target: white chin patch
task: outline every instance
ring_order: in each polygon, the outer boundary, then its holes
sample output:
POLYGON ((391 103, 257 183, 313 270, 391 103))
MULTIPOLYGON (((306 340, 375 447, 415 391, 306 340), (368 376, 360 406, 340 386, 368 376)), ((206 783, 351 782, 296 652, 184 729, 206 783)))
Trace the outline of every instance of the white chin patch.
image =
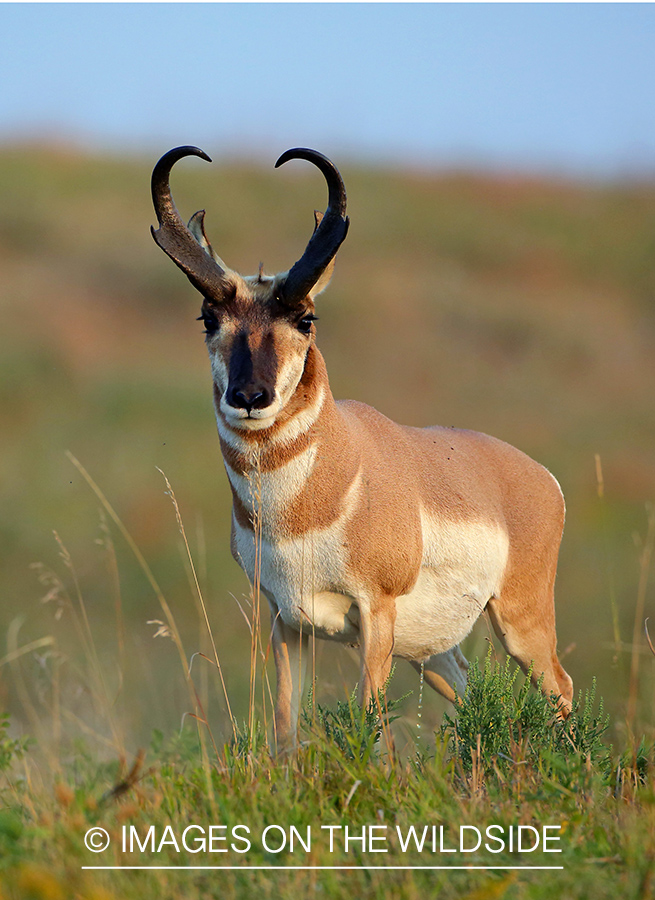
POLYGON ((224 394, 220 402, 220 409, 228 423, 232 428, 249 431, 262 430, 271 426, 274 422, 279 411, 279 404, 277 401, 263 409, 254 409, 249 413, 244 409, 237 408, 233 407, 227 403, 224 394))

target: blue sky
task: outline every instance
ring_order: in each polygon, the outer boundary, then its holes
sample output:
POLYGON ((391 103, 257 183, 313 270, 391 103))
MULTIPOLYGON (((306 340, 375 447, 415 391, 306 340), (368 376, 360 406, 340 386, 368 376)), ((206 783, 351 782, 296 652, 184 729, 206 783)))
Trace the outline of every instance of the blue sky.
POLYGON ((655 6, 651 4, 302 4, 156 3, 138 4, 1 4, 0 9, 0 142, 43 137, 77 141, 95 148, 158 152, 178 143, 199 144, 210 153, 241 152, 271 160, 289 146, 313 146, 331 155, 383 162, 532 170, 591 176, 655 173, 655 6))

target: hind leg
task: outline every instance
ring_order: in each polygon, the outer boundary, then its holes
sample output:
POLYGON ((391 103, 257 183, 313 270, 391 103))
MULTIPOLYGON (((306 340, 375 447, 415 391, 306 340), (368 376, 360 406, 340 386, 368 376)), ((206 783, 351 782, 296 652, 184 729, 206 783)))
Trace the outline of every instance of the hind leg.
POLYGON ((572 681, 557 658, 556 643, 554 592, 560 544, 564 525, 565 507, 561 490, 555 479, 543 468, 516 459, 517 471, 511 487, 511 501, 506 510, 510 545, 507 565, 499 593, 488 601, 487 608, 495 631, 505 648, 526 673, 532 668, 532 681, 536 684, 543 675, 542 690, 547 697, 552 693, 557 697, 560 715, 566 717, 570 713, 573 695, 572 681))
POLYGON ((542 690, 546 696, 553 694, 557 696, 561 715, 565 717, 570 713, 573 694, 572 680, 562 666, 557 656, 556 645, 554 602, 552 592, 541 602, 528 603, 513 601, 511 590, 504 589, 501 598, 492 598, 487 607, 495 632, 506 650, 519 664, 526 675, 532 666, 532 680, 535 685, 543 674, 542 690))
POLYGON ((434 654, 422 663, 418 661, 411 661, 412 666, 420 673, 422 665, 424 673, 424 679, 427 684, 451 702, 455 701, 455 687, 459 698, 463 697, 466 686, 468 663, 458 645, 441 654, 434 654))

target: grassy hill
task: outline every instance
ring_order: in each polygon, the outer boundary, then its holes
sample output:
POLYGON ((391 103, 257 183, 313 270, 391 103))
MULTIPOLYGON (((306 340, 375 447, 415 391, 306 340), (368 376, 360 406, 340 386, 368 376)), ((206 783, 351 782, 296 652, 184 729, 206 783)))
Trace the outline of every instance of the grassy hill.
MULTIPOLYGON (((236 715, 246 716, 250 635, 241 610, 249 586, 229 555, 229 496, 213 420, 209 374, 195 292, 152 241, 149 178, 154 159, 106 158, 50 148, 6 147, 0 151, 0 346, 2 431, 0 533, 3 598, 0 620, 12 661, 0 668, 0 697, 24 729, 48 739, 91 732, 100 747, 113 740, 85 674, 84 619, 87 615, 122 740, 134 749, 156 728, 176 728, 188 705, 184 675, 172 641, 152 638, 163 615, 161 605, 129 548, 66 453, 70 450, 92 476, 141 550, 176 618, 187 657, 207 646, 175 514, 158 466, 171 481, 180 507, 236 715), (17 658, 17 651, 34 640, 40 647, 17 658)), ((647 583, 649 501, 655 500, 655 185, 582 183, 461 173, 366 169, 342 164, 352 225, 329 290, 320 300, 319 345, 326 355, 334 396, 360 399, 408 425, 447 424, 483 430, 515 444, 550 468, 563 486, 569 512, 557 585, 559 642, 576 687, 588 687, 594 674, 615 722, 624 722, 635 608, 640 591, 655 634, 653 587, 647 583), (600 460, 605 489, 599 498, 597 455, 600 460)), ((285 270, 301 254, 311 230, 313 209, 326 204, 321 175, 301 163, 275 172, 270 168, 229 161, 208 165, 190 159, 174 171, 173 191, 183 215, 206 207, 208 232, 223 259, 242 272, 285 270)), ((344 697, 358 676, 353 654, 346 649, 318 647, 321 695, 344 697)), ((641 697, 633 729, 653 732, 655 676, 639 624, 641 697)), ((225 708, 214 671, 193 663, 217 735, 227 736, 225 708)), ((400 665, 392 691, 415 690, 404 707, 407 730, 416 722, 416 679, 400 665)), ((469 656, 483 655, 489 630, 482 620, 464 648, 469 656)), ((424 699, 423 723, 436 727, 444 706, 433 696, 424 699)))

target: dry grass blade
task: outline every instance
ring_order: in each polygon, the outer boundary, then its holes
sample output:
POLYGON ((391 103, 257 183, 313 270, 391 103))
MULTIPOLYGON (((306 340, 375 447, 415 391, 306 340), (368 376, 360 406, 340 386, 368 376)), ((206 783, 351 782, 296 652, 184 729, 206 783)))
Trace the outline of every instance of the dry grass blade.
POLYGON ((2 658, 0 658, 0 667, 8 663, 12 663, 20 657, 47 646, 51 646, 55 644, 55 639, 51 636, 47 636, 32 641, 18 648, 16 648, 2 658))
POLYGON ((199 582, 196 569, 190 549, 183 521, 174 491, 165 473, 157 467, 166 484, 168 494, 174 507, 177 522, 183 540, 192 576, 197 599, 202 613, 207 633, 211 643, 215 664, 218 671, 232 728, 234 738, 236 739, 237 733, 236 723, 232 711, 222 669, 201 588, 199 582))
POLYGON ((616 593, 613 560, 611 553, 607 507, 605 499, 605 485, 600 454, 595 454, 595 462, 598 498, 600 502, 603 536, 605 547, 605 557, 607 561, 607 578, 611 611, 614 643, 615 649, 614 664, 618 664, 621 641, 618 605, 616 593))
MULTIPOLYGON (((163 611, 181 662, 192 706, 196 707, 197 699, 195 687, 189 674, 187 658, 173 614, 156 579, 150 567, 138 546, 122 521, 98 485, 80 462, 72 453, 66 450, 66 455, 98 498, 106 512, 119 530, 124 539, 130 548, 142 571, 156 596, 163 611)), ((206 750, 204 731, 199 726, 198 731, 201 746, 205 773, 209 794, 213 797, 210 768, 206 750)))
POLYGON ((655 504, 647 504, 648 523, 646 537, 641 547, 640 558, 640 573, 633 629, 633 650, 631 659, 627 721, 629 728, 632 732, 636 716, 639 691, 639 679, 640 657, 639 651, 640 643, 641 623, 643 623, 647 589, 653 553, 655 546, 655 504))
POLYGON ((655 648, 653 645, 648 629, 648 624, 649 618, 646 618, 644 622, 644 628, 647 642, 651 651, 655 656, 655 648))

